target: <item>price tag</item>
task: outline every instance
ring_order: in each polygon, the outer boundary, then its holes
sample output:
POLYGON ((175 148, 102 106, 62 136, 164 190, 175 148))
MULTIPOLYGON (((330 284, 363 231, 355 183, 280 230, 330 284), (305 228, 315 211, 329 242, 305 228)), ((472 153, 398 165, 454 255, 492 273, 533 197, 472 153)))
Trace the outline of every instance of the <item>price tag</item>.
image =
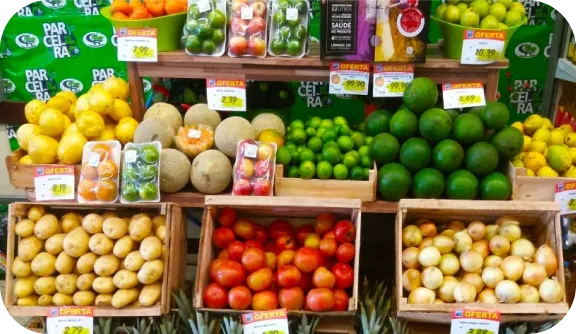
POLYGON ((36 201, 63 200, 70 200, 75 198, 75 179, 74 166, 64 165, 43 165, 35 168, 34 181, 36 197, 36 201))
POLYGON ((461 64, 483 65, 490 64, 497 60, 502 58, 506 37, 506 31, 494 30, 465 30, 463 44, 461 60, 461 64))
POLYGON ((250 144, 246 144, 248 145, 245 145, 245 149, 244 156, 250 158, 255 158, 257 157, 257 153, 258 147, 257 145, 250 144))
POLYGON ((197 5, 198 7, 198 11, 201 13, 207 12, 207 11, 211 10, 211 6, 209 0, 200 0, 197 5))
POLYGON ((452 316, 451 329, 450 334, 498 334, 500 321, 500 311, 479 310, 453 309, 452 316))
POLYGON ((555 202, 560 205, 560 214, 569 214, 576 213, 576 182, 564 182, 556 184, 555 189, 555 202))
POLYGON ((94 167, 98 167, 100 162, 101 154, 102 153, 92 152, 88 160, 88 165, 94 167))
POLYGON ((244 334, 289 334, 288 322, 286 309, 278 309, 280 310, 264 311, 243 314, 242 319, 244 326, 244 334))
POLYGON ((213 110, 224 111, 246 111, 246 82, 242 79, 214 79, 210 78, 206 79, 207 93, 207 100, 209 108, 213 110))
POLYGON ((253 8, 249 6, 245 6, 241 8, 241 19, 244 20, 251 20, 253 17, 253 8))
POLYGON ((481 82, 477 82, 473 83, 446 83, 442 85, 444 105, 444 109, 454 109, 469 108, 479 106, 483 106, 486 104, 484 88, 481 82))
POLYGON ((361 95, 368 95, 368 90, 370 74, 370 64, 368 63, 331 62, 330 71, 329 94, 338 94, 361 95))
POLYGON ((194 129, 190 129, 188 132, 188 137, 190 138, 197 139, 201 138, 201 131, 199 130, 194 129))
POLYGON ((298 20, 298 9, 296 8, 287 8, 286 11, 286 19, 287 21, 291 21, 298 20))
POLYGON ((47 326, 47 334, 93 334, 93 307, 63 306, 65 307, 50 307, 48 310, 46 327, 47 326))
POLYGON ((157 28, 117 28, 117 39, 118 61, 144 62, 158 62, 157 47, 157 28))
POLYGON ((373 83, 373 97, 402 97, 406 87, 414 78, 414 64, 375 64, 374 68, 373 83))
POLYGON ((131 150, 127 150, 124 155, 125 161, 127 163, 131 163, 136 162, 137 158, 137 151, 132 149, 131 150))

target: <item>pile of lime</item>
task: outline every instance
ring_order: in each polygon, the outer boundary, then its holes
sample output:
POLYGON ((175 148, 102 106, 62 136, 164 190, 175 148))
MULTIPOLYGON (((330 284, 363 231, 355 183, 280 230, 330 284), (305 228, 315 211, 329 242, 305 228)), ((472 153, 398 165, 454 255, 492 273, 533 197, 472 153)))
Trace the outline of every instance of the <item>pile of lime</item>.
POLYGON ((436 11, 436 17, 447 22, 473 28, 506 30, 510 27, 517 26, 522 23, 526 15, 526 9, 522 3, 514 0, 503 0, 495 1, 481 0, 467 1, 450 0, 440 5, 436 11))
POLYGON ((225 4, 221 9, 218 5, 223 1, 212 0, 194 3, 188 8, 188 13, 187 20, 183 29, 182 44, 187 53, 194 55, 210 55, 219 56, 223 54, 225 49, 226 29, 226 15, 225 4))
POLYGON ((368 180, 369 172, 373 167, 374 162, 370 155, 369 146, 372 142, 373 138, 360 131, 352 130, 344 116, 331 119, 322 119, 318 117, 313 117, 306 121, 294 120, 287 129, 286 144, 278 149, 276 163, 284 165, 285 177, 308 179, 316 178, 321 179, 352 180, 368 180))
POLYGON ((159 142, 153 142, 151 143, 137 144, 131 143, 127 144, 124 153, 122 175, 121 198, 121 202, 154 202, 160 200, 159 185, 159 174, 160 154, 161 146, 159 142))

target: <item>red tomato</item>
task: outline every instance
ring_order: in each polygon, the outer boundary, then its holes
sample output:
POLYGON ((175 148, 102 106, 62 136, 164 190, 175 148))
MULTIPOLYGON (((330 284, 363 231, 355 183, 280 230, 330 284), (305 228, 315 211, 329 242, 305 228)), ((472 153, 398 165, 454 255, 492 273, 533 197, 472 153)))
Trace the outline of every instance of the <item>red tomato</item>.
POLYGON ((259 242, 255 240, 249 240, 244 243, 246 249, 252 248, 256 248, 261 250, 265 250, 264 246, 259 242))
POLYGON ((318 267, 314 272, 312 279, 313 285, 318 288, 322 288, 331 289, 334 287, 335 283, 335 278, 334 274, 330 272, 330 271, 323 267, 318 267))
POLYGON ((214 280, 223 286, 228 287, 234 287, 243 284, 246 277, 246 271, 243 266, 239 263, 235 261, 231 260, 222 260, 214 269, 214 280))
POLYGON ((229 259, 230 258, 228 248, 224 249, 223 249, 219 252, 218 257, 219 258, 225 259, 229 259))
POLYGON ((266 268, 266 255, 264 251, 260 249, 256 248, 249 248, 244 251, 241 258, 241 262, 245 269, 249 272, 254 272, 262 268, 266 268))
POLYGON ((223 261, 227 259, 228 258, 217 258, 211 263, 209 269, 209 273, 211 280, 215 281, 216 279, 216 269, 223 261))
POLYGON ((233 227, 232 227, 235 234, 240 237, 246 240, 249 240, 254 238, 256 231, 255 227, 253 222, 248 219, 239 219, 234 223, 233 227))
POLYGON ((321 257, 319 251, 306 247, 302 247, 295 253, 293 261, 294 265, 303 272, 311 273, 320 265, 321 257))
POLYGON ((248 286, 252 291, 257 292, 266 290, 270 288, 273 282, 273 273, 271 269, 266 267, 258 270, 250 274, 247 278, 246 282, 248 286))
POLYGON ((281 252, 280 252, 277 257, 277 266, 279 267, 285 265, 291 264, 293 260, 295 253, 293 250, 285 250, 281 252))
POLYGON ((308 273, 302 273, 302 277, 298 285, 301 289, 306 292, 310 290, 313 287, 312 282, 312 274, 308 273))
POLYGON ((244 310, 248 309, 252 302, 252 295, 249 289, 243 285, 239 285, 241 286, 234 287, 229 291, 228 296, 228 303, 232 309, 237 310, 244 310))
POLYGON ((203 299, 206 307, 219 309, 227 307, 228 297, 228 291, 221 285, 217 283, 210 283, 205 289, 203 295, 203 299))
POLYGON ((336 218, 333 214, 329 213, 320 213, 316 218, 316 222, 314 226, 316 233, 322 236, 327 233, 333 228, 336 223, 336 218))
POLYGON ((266 251, 271 252, 276 254, 280 253, 279 252, 274 242, 271 241, 267 243, 264 248, 265 248, 266 251))
POLYGON ((314 233, 314 226, 309 224, 305 224, 307 225, 302 225, 296 228, 296 238, 297 242, 301 245, 303 245, 305 239, 308 234, 314 233))
POLYGON ((277 269, 276 268, 277 257, 275 253, 266 251, 266 261, 267 267, 273 270, 277 269))
POLYGON ((269 227, 269 237, 274 240, 277 240, 280 236, 285 235, 287 235, 292 237, 296 234, 295 233, 293 226, 288 222, 284 220, 279 219, 272 222, 269 227))
POLYGON ((332 310, 334 303, 334 295, 332 291, 324 288, 317 288, 309 291, 306 298, 306 304, 312 311, 317 312, 324 312, 332 310))
POLYGON ((278 305, 278 301, 276 293, 272 291, 268 290, 268 291, 259 292, 253 295, 252 306, 254 310, 259 311, 264 311, 277 309, 278 305))
POLYGON ((349 296, 348 295, 345 290, 341 289, 333 289, 334 299, 334 305, 332 310, 335 311, 348 311, 349 296))
POLYGON ((278 251, 291 250, 295 249, 295 243, 294 239, 290 236, 286 235, 282 235, 284 236, 281 236, 277 239, 275 244, 278 251))
POLYGON ((223 225, 224 226, 232 226, 236 220, 237 215, 235 210, 231 208, 227 207, 224 207, 220 212, 218 219, 219 224, 223 225))
POLYGON ((230 243, 235 240, 235 237, 234 232, 231 228, 223 226, 215 229, 213 233, 212 240, 214 246, 218 248, 223 249, 227 248, 230 243))
POLYGON ((352 286, 354 281, 354 271, 350 265, 341 263, 338 263, 333 266, 332 271, 335 277, 336 281, 336 287, 342 289, 346 289, 352 286))
POLYGON ((333 257, 337 252, 338 248, 338 245, 335 239, 322 239, 320 242, 320 246, 319 248, 322 255, 323 256, 327 258, 333 257))
POLYGON ((303 308, 304 304, 304 294, 303 290, 299 287, 294 287, 290 288, 280 289, 278 294, 278 298, 279 304, 281 308, 285 308, 288 310, 299 310, 303 308))
POLYGON ((275 278, 275 282, 279 287, 286 288, 290 288, 298 285, 300 282, 302 276, 299 270, 295 266, 291 265, 283 265, 285 266, 280 266, 276 272, 275 278))
POLYGON ((254 239, 263 245, 267 243, 268 241, 268 233, 265 227, 259 224, 254 224, 255 226, 255 234, 254 239))
POLYGON ((335 239, 335 236, 333 231, 331 231, 327 233, 323 236, 323 239, 335 239))
POLYGON ((340 245, 336 253, 336 259, 341 263, 347 263, 351 262, 354 258, 355 254, 355 246, 352 244, 347 242, 340 245))
POLYGON ((244 244, 240 241, 234 241, 229 244, 229 245, 227 249, 229 258, 232 260, 236 261, 240 261, 243 253, 244 252, 246 248, 244 244))
POLYGON ((344 243, 348 242, 353 243, 355 240, 356 233, 356 229, 353 223, 347 220, 343 220, 338 222, 334 228, 335 239, 340 243, 344 243))

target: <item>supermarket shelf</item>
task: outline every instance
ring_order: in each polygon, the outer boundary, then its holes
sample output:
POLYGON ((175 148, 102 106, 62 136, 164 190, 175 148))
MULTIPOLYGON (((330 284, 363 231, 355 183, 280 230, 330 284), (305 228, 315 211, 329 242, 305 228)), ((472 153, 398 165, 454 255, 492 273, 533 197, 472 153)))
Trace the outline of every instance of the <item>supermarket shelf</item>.
POLYGON ((568 81, 576 83, 576 65, 572 63, 572 62, 565 58, 563 58, 558 60, 558 64, 555 77, 561 80, 568 81))

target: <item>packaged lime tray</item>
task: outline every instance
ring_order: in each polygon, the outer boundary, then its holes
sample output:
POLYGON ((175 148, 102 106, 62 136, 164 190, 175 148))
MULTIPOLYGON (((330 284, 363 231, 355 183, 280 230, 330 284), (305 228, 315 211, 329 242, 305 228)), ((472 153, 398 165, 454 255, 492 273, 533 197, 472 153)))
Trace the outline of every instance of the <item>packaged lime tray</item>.
POLYGON ((81 203, 111 203, 116 202, 118 198, 119 182, 119 168, 121 160, 121 145, 119 141, 92 141, 85 144, 83 149, 83 153, 80 180, 78 186, 78 201, 81 203))
POLYGON ((121 196, 120 201, 124 203, 149 202, 160 202, 160 181, 159 177, 160 169, 160 155, 162 147, 160 141, 154 141, 145 143, 130 143, 126 144, 123 154, 122 179, 121 196))
POLYGON ((267 22, 268 14, 268 2, 263 0, 231 0, 230 16, 231 16, 228 40, 228 55, 232 57, 266 57, 266 51, 267 22))
POLYGON ((305 56, 308 37, 308 27, 310 11, 310 6, 308 1, 302 0, 274 0, 272 7, 271 25, 270 38, 268 44, 268 52, 274 56, 282 56, 299 58, 305 56))
POLYGON ((236 161, 233 168, 233 186, 232 195, 243 196, 273 196, 273 189, 276 160, 276 153, 277 147, 275 143, 268 143, 251 140, 243 140, 238 143, 237 148, 236 161))
POLYGON ((226 0, 190 0, 189 3, 187 20, 183 28, 182 43, 186 53, 190 55, 207 56, 213 56, 218 57, 223 55, 226 49, 227 21, 227 15, 226 0))

